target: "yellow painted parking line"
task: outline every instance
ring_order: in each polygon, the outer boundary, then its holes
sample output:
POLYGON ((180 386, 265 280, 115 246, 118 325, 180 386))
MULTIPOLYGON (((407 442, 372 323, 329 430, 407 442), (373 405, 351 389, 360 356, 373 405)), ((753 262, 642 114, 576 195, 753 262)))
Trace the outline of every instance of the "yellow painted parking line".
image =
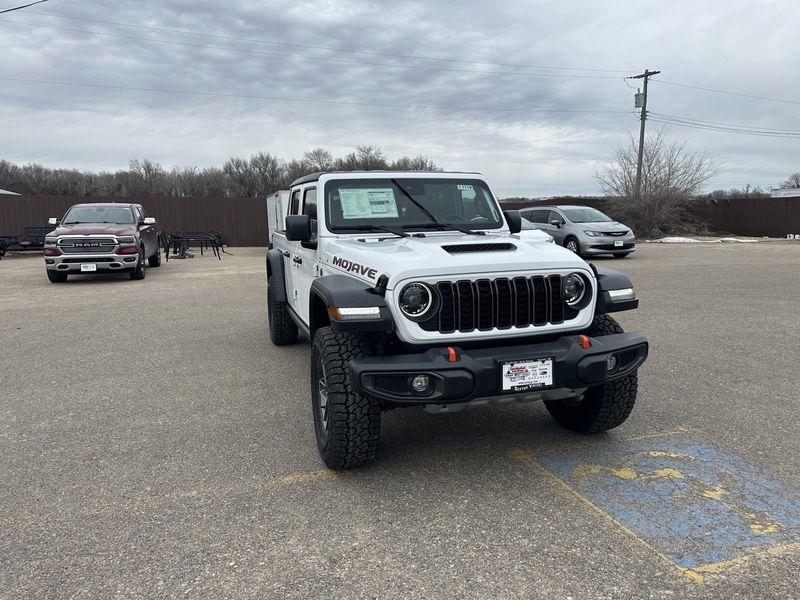
POLYGON ((660 560, 683 576, 696 583, 704 583, 703 575, 695 571, 679 567, 665 555, 653 546, 646 540, 631 530, 590 500, 575 490, 565 481, 541 465, 532 453, 525 451, 512 451, 508 455, 513 459, 525 464, 538 473, 545 476, 570 495, 577 499, 592 510, 614 525, 636 542, 644 547, 660 560))
POLYGON ((287 485, 316 480, 334 478, 338 476, 337 471, 327 470, 321 470, 312 472, 293 474, 284 476, 279 480, 282 484, 287 485))
POLYGON ((736 557, 729 560, 711 564, 703 565, 692 569, 699 574, 719 574, 728 568, 742 565, 753 559, 783 556, 800 550, 800 543, 793 543, 769 548, 756 552, 736 557))
POLYGON ((707 577, 757 557, 778 556, 800 550, 800 505, 796 491, 785 487, 762 469, 749 465, 737 457, 714 449, 693 436, 680 435, 694 431, 680 430, 669 437, 657 434, 615 441, 611 444, 572 447, 558 452, 536 455, 526 451, 511 452, 510 457, 527 465, 556 484, 614 525, 684 577, 697 583, 703 583, 707 577))

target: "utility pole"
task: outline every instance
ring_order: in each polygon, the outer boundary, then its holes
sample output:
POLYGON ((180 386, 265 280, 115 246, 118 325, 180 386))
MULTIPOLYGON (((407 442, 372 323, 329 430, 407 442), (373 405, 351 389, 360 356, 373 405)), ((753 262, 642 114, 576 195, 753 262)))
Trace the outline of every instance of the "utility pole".
POLYGON ((635 192, 634 199, 637 201, 641 199, 641 177, 643 158, 643 154, 645 135, 645 124, 647 116, 647 100, 648 82, 650 77, 660 73, 660 71, 650 71, 645 69, 644 73, 629 78, 632 79, 643 79, 643 94, 640 121, 640 133, 638 151, 638 156, 635 186, 635 192))

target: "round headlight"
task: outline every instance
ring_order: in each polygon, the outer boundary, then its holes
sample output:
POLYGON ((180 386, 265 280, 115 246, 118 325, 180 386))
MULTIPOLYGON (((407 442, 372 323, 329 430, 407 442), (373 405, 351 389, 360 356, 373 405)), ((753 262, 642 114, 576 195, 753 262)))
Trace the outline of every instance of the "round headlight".
POLYGON ((433 293, 430 287, 423 283, 414 282, 403 287, 399 295, 399 306, 402 312, 408 317, 414 320, 418 320, 423 317, 430 311, 433 306, 433 293))
POLYGON ((579 273, 572 273, 563 278, 562 283, 562 296, 567 305, 572 306, 578 305, 584 297, 587 287, 584 279, 579 273))

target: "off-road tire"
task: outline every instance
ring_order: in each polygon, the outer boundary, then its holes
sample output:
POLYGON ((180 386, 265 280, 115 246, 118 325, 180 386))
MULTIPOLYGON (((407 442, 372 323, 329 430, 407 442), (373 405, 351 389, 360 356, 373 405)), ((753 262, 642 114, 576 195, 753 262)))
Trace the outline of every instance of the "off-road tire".
POLYGON ((564 247, 575 253, 576 255, 581 256, 580 244, 576 238, 572 236, 568 236, 564 241, 564 247), (574 249, 569 245, 574 242, 574 249))
POLYGON ((268 317, 270 334, 270 338, 273 344, 279 346, 292 344, 296 342, 298 337, 298 327, 291 318, 288 311, 288 303, 277 299, 277 287, 274 277, 268 277, 268 317))
POLYGON ((330 326, 316 330, 312 344, 311 373, 311 392, 316 441, 321 456, 327 467, 338 470, 358 467, 372 462, 376 456, 380 434, 380 406, 376 400, 358 394, 353 390, 350 379, 349 360, 369 354, 365 340, 356 334, 345 332, 335 332, 330 326), (323 385, 327 398, 327 427, 323 423, 321 396, 323 385))
POLYGON ((148 259, 148 265, 151 267, 159 267, 161 264, 161 252, 160 247, 158 247, 155 254, 151 255, 148 259))
MULTIPOLYGON (((563 427, 579 433, 599 433, 617 427, 627 419, 633 409, 636 400, 638 383, 637 373, 634 372, 626 376, 586 390, 581 401, 575 404, 568 401, 545 401, 545 406, 553 418, 563 427)), ((607 315, 596 316, 585 335, 593 337, 623 333, 623 328, 611 317, 607 315)))
POLYGON ((66 281, 68 276, 67 272, 61 272, 47 269, 47 274, 48 280, 53 283, 62 283, 66 281))
POLYGON ((145 277, 145 271, 144 260, 145 262, 144 250, 140 250, 138 259, 136 267, 130 272, 130 278, 133 280, 143 280, 145 277))

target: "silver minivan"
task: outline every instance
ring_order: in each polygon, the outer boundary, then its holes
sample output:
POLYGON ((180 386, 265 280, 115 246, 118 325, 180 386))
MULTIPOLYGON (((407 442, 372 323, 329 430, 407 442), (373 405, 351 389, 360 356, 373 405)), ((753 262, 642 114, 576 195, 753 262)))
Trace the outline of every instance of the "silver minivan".
POLYGON ((557 206, 538 206, 534 208, 524 208, 519 211, 521 215, 552 236, 557 243, 582 256, 610 254, 616 258, 622 258, 635 251, 635 236, 630 228, 612 219, 597 209, 585 206, 561 205, 557 206))

